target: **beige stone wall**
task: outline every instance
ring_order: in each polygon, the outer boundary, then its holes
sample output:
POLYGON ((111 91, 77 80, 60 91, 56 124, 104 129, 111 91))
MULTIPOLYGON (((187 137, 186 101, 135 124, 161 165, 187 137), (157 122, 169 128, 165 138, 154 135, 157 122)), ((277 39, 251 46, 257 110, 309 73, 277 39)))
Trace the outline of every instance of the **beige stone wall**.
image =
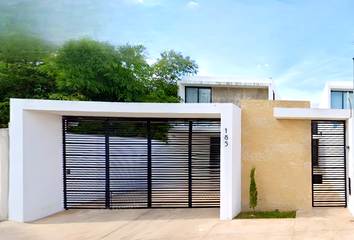
POLYGON ((242 211, 249 211, 249 195, 250 171, 253 166, 256 167, 255 176, 258 192, 258 204, 255 210, 264 211, 279 209, 279 211, 286 211, 311 208, 312 204, 311 171, 311 120, 278 120, 274 118, 273 107, 300 108, 310 108, 310 102, 290 101, 252 100, 243 100, 241 108, 242 114, 242 211))
POLYGON ((268 98, 268 89, 266 88, 241 88, 219 87, 213 87, 212 90, 212 102, 215 103, 232 103, 238 106, 239 107, 241 107, 241 100, 248 100, 252 99, 263 100, 267 100, 268 98))

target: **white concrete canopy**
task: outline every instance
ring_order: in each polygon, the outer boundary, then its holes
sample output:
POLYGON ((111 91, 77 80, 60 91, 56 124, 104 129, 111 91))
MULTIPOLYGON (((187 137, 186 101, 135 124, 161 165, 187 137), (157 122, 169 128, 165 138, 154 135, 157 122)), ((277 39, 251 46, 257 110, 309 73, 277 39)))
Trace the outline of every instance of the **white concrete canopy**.
POLYGON ((241 211, 241 109, 231 103, 219 104, 195 104, 141 103, 118 103, 40 100, 10 99, 10 160, 9 193, 9 220, 24 222, 32 221, 55 213, 63 210, 63 177, 62 154, 62 116, 138 117, 169 118, 221 118, 220 184, 220 220, 230 220, 241 211))
POLYGON ((301 119, 322 120, 346 120, 350 118, 350 111, 352 110, 344 109, 325 109, 303 108, 274 108, 274 117, 277 119, 301 119))

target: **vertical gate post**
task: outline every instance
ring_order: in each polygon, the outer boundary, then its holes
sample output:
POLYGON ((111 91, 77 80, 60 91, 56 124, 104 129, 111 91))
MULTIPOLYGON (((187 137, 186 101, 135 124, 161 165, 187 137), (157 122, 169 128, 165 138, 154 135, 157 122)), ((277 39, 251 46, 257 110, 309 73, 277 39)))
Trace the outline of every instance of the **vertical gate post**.
POLYGON ((107 118, 104 123, 105 125, 105 168, 106 180, 105 199, 105 208, 108 209, 110 208, 110 169, 109 146, 109 122, 107 118))
POLYGON ((147 151, 147 157, 148 162, 147 167, 148 171, 147 176, 148 174, 148 208, 151 208, 152 204, 152 166, 152 162, 151 153, 152 155, 151 146, 151 123, 149 119, 147 122, 147 142, 148 146, 147 151))
POLYGON ((345 194, 345 207, 347 207, 347 169, 346 162, 347 164, 346 150, 347 152, 346 145, 347 145, 346 140, 346 121, 344 121, 343 124, 343 128, 344 144, 344 150, 343 148, 344 154, 344 178, 345 194))
POLYGON ((193 125, 193 121, 189 121, 189 130, 188 147, 188 184, 189 185, 188 188, 189 189, 188 196, 188 207, 192 207, 192 139, 193 125))
POLYGON ((66 178, 66 128, 67 128, 66 124, 66 120, 63 116, 62 121, 62 137, 63 155, 63 190, 64 194, 63 198, 64 202, 64 209, 68 210, 67 205, 67 195, 66 178))

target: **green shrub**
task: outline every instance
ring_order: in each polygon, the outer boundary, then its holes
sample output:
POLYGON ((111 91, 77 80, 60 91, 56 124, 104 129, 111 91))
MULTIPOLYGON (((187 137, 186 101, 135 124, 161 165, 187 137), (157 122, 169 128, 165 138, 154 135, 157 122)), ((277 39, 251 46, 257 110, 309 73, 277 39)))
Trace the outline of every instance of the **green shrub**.
POLYGON ((249 195, 249 206, 254 210, 257 205, 258 195, 255 179, 254 176, 255 168, 254 166, 251 170, 250 178, 251 178, 250 184, 249 195))

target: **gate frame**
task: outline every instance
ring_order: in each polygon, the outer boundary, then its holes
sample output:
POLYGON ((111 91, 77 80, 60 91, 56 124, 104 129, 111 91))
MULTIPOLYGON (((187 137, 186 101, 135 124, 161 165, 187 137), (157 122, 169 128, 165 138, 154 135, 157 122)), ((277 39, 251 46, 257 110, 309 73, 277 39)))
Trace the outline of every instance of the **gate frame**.
POLYGON ((62 153, 62 116, 128 117, 155 118, 220 118, 221 124, 220 183, 220 220, 230 220, 241 211, 241 109, 232 103, 198 103, 194 104, 176 103, 124 103, 69 101, 53 100, 10 99, 10 166, 9 189, 9 220, 21 222, 30 222, 63 210, 63 176, 62 153))
MULTIPOLYGON (((118 118, 100 117, 72 116, 62 116, 62 126, 63 166, 63 187, 64 209, 116 209, 111 204, 111 195, 113 191, 110 190, 111 184, 110 171, 111 167, 110 154, 110 139, 111 135, 109 130, 110 123, 121 122, 134 123, 146 123, 146 142, 147 152, 146 165, 147 175, 145 180, 147 181, 147 188, 146 207, 135 207, 138 208, 190 208, 194 207, 203 208, 220 208, 220 196, 219 198, 217 206, 211 204, 207 206, 193 206, 193 203, 197 204, 201 202, 193 202, 193 179, 193 146, 198 146, 199 144, 194 145, 192 141, 193 134, 198 134, 200 131, 193 132, 193 124, 212 124, 213 127, 221 128, 221 124, 220 119, 209 119, 205 118, 193 119, 186 119, 182 118, 177 120, 168 118, 118 118), (67 178, 68 173, 67 161, 66 159, 68 155, 66 148, 68 145, 66 141, 67 134, 70 134, 67 129, 71 122, 81 122, 79 121, 88 122, 98 122, 104 125, 103 131, 98 135, 104 136, 105 160, 105 198, 101 198, 105 200, 104 208, 98 204, 96 207, 75 206, 77 207, 69 206, 68 208, 67 193, 68 193, 67 186, 68 183, 67 178), (152 157, 152 137, 151 122, 158 123, 170 122, 172 124, 177 124, 178 127, 188 124, 188 154, 187 158, 188 166, 188 202, 185 203, 189 206, 165 206, 153 207, 152 204, 157 204, 152 199, 153 186, 152 167, 153 162, 152 157)), ((220 152, 219 150, 218 163, 220 172, 220 152)), ((201 132, 204 133, 216 133, 215 131, 209 131, 201 132)), ((219 139, 221 134, 220 129, 217 133, 219 139)), ((220 185, 220 173, 217 179, 220 185)), ((85 136, 88 134, 84 134, 81 136, 85 136)), ((130 208, 128 207, 120 207, 123 208, 130 208)), ((219 197, 220 195, 220 188, 219 190, 219 197)), ((208 136, 209 139, 212 136, 208 136)), ((172 167, 168 167, 169 170, 172 167)), ((75 135, 80 136, 80 134, 75 135)))
MULTIPOLYGON (((344 172, 344 182, 345 202, 345 206, 314 206, 314 192, 313 173, 313 162, 311 158, 311 178, 312 198, 312 207, 342 207, 346 208, 348 204, 347 199, 347 189, 348 191, 347 184, 347 152, 346 148, 347 144, 347 137, 346 139, 347 131, 347 121, 343 120, 312 120, 311 123, 311 140, 313 140, 312 126, 312 122, 316 121, 333 122, 333 123, 337 122, 341 122, 343 125, 343 137, 344 143, 343 147, 344 153, 344 168, 343 166, 344 172)), ((313 141, 311 141, 311 157, 313 157, 313 152, 312 144, 313 146, 313 141)))

